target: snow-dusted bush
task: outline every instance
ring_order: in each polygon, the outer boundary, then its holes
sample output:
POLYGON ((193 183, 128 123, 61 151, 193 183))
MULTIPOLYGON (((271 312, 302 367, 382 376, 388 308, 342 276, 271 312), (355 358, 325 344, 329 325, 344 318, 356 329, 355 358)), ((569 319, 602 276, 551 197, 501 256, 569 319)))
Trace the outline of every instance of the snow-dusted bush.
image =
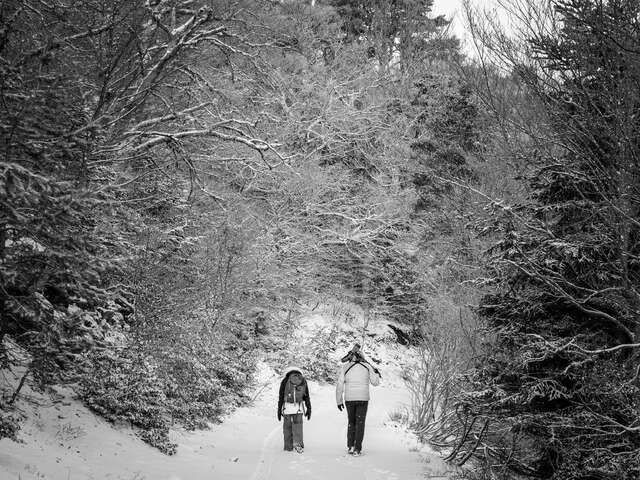
POLYGON ((168 440, 169 414, 166 396, 162 387, 162 382, 154 368, 145 360, 121 356, 96 356, 91 359, 94 366, 91 372, 81 378, 81 399, 94 411, 115 424, 125 424, 142 429, 139 434, 142 439, 169 455, 175 453, 177 446, 168 440))
POLYGON ((14 416, 4 411, 0 410, 0 439, 4 438, 8 438, 17 441, 16 435, 20 428, 18 421, 14 416))
POLYGON ((335 353, 338 346, 343 346, 346 342, 341 338, 345 335, 336 324, 329 326, 323 326, 309 330, 306 330, 299 325, 293 326, 294 332, 280 344, 281 348, 276 353, 273 361, 282 368, 291 365, 296 365, 304 370, 307 379, 323 382, 335 382, 337 367, 335 353))
POLYGON ((333 353, 336 351, 339 328, 335 325, 330 326, 318 329, 310 338, 306 348, 303 344, 303 353, 302 358, 306 361, 305 370, 312 379, 325 382, 334 382, 336 377, 336 363, 333 353))
POLYGON ((93 367, 81 379, 81 398, 94 411, 115 424, 125 423, 139 429, 139 436, 148 443, 170 455, 176 452, 176 445, 169 441, 168 435, 170 426, 177 423, 188 429, 207 428, 209 423, 221 421, 221 416, 247 400, 245 392, 249 376, 255 365, 254 354, 239 354, 233 361, 229 352, 212 348, 207 355, 203 353, 187 355, 181 345, 176 345, 175 354, 162 357, 150 355, 145 356, 135 353, 94 355, 91 359, 93 367))

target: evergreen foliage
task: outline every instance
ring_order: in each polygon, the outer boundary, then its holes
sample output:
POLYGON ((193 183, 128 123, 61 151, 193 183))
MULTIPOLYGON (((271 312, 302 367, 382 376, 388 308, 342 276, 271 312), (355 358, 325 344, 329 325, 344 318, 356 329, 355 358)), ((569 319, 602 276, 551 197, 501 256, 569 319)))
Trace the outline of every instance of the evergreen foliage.
POLYGON ((449 22, 444 16, 432 17, 433 0, 378 0, 372 1, 332 0, 328 3, 334 6, 342 19, 342 30, 348 42, 364 40, 367 44, 366 54, 370 58, 376 58, 380 69, 386 70, 390 65, 399 65, 404 73, 420 64, 415 61, 432 60, 440 56, 449 57, 453 55, 458 44, 457 39, 442 34, 449 22))
POLYGON ((481 459, 486 478, 513 478, 514 474, 549 479, 631 479, 640 476, 638 352, 638 283, 638 158, 640 133, 637 120, 640 67, 638 21, 640 11, 637 2, 619 1, 561 0, 553 2, 560 29, 542 31, 529 40, 534 54, 530 64, 516 65, 522 82, 543 106, 548 138, 547 148, 528 154, 536 169, 529 178, 531 193, 527 202, 510 211, 497 226, 505 233, 493 251, 495 290, 482 300, 479 311, 491 327, 486 354, 478 360, 472 385, 461 396, 462 427, 451 458, 463 463, 474 456, 481 459))

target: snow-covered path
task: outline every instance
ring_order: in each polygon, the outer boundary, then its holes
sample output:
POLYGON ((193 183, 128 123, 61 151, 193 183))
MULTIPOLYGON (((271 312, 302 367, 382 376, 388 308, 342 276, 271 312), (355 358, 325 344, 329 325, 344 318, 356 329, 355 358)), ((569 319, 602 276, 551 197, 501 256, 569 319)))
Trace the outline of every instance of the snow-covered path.
MULTIPOLYGON (((346 413, 338 411, 335 405, 334 386, 310 384, 313 414, 310 422, 304 424, 305 453, 285 452, 283 448, 282 425, 275 418, 278 378, 272 378, 272 387, 263 391, 253 407, 239 409, 235 414, 213 432, 202 432, 189 435, 187 444, 181 446, 179 456, 186 457, 185 451, 193 452, 192 462, 210 464, 215 476, 210 478, 261 480, 281 480, 302 478, 314 480, 416 480, 425 478, 425 472, 431 478, 444 478, 444 466, 434 453, 419 452, 412 437, 389 421, 389 413, 398 407, 403 393, 399 388, 386 388, 382 385, 373 391, 369 410, 363 447, 364 455, 356 458, 346 455, 346 413), (197 446, 208 442, 208 438, 217 442, 207 451, 198 451, 197 446)), ((174 478, 182 478, 177 470, 174 478)))
MULTIPOLYGON (((408 352, 380 344, 376 347, 383 376, 381 386, 372 387, 363 446, 363 457, 352 457, 346 454, 346 413, 336 410, 334 386, 309 382, 313 414, 310 421, 304 423, 305 452, 301 454, 283 451, 282 424, 276 420, 277 392, 281 378, 265 363, 261 363, 257 376, 256 398, 252 405, 238 409, 221 424, 213 426, 211 430, 191 432, 182 431, 172 432, 172 440, 178 444, 178 453, 170 458, 144 443, 128 428, 116 428, 96 416, 73 398, 71 392, 62 390, 67 397, 53 404, 40 397, 40 407, 29 412, 20 435, 25 443, 16 443, 6 439, 0 440, 0 480, 85 480, 299 480, 401 480, 446 479, 446 467, 440 458, 390 419, 391 413, 400 411, 409 401, 406 387, 401 378, 401 361, 408 352)), ((320 314, 314 318, 320 326, 326 321, 320 314)), ((313 318, 306 318, 307 324, 312 324, 313 318)))
POLYGON ((176 433, 174 439, 179 445, 177 455, 169 457, 146 445, 127 430, 115 430, 75 402, 66 402, 62 405, 41 408, 41 415, 24 428, 26 444, 18 444, 5 439, 0 442, 0 479, 46 479, 63 480, 86 479, 161 480, 284 480, 291 479, 348 480, 416 480, 425 478, 444 478, 444 466, 434 453, 419 451, 412 437, 389 421, 389 412, 396 410, 404 399, 401 385, 385 384, 373 389, 363 447, 364 455, 356 458, 346 455, 346 413, 336 410, 333 386, 310 383, 313 411, 311 421, 304 423, 305 453, 284 452, 282 446, 282 426, 275 417, 278 377, 272 377, 252 406, 240 408, 223 423, 207 431, 176 433))
POLYGON ((335 395, 333 386, 321 386, 311 383, 310 388, 312 396, 313 414, 311 421, 304 423, 305 453, 299 454, 283 451, 281 424, 273 426, 276 400, 274 390, 265 396, 253 410, 253 415, 246 414, 244 421, 257 425, 263 417, 267 419, 270 432, 265 438, 261 451, 261 455, 250 476, 237 476, 254 480, 269 480, 295 478, 299 475, 306 479, 331 480, 350 479, 355 480, 424 479, 424 465, 421 454, 410 450, 412 439, 401 430, 384 424, 390 424, 388 414, 396 405, 398 391, 381 389, 375 392, 370 405, 363 448, 365 455, 356 458, 346 455, 346 413, 338 411, 335 405, 335 395))

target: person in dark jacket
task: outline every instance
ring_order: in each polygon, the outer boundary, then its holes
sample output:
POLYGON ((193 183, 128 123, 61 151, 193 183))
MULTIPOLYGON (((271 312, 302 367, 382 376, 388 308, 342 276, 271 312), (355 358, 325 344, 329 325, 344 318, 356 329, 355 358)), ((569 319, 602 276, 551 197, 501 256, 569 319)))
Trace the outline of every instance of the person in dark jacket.
POLYGON ((299 453, 304 452, 303 433, 303 415, 310 421, 311 413, 311 406, 309 388, 300 368, 294 367, 290 367, 285 371, 285 375, 280 385, 277 412, 277 417, 279 421, 283 419, 284 450, 289 451, 294 450, 299 453))

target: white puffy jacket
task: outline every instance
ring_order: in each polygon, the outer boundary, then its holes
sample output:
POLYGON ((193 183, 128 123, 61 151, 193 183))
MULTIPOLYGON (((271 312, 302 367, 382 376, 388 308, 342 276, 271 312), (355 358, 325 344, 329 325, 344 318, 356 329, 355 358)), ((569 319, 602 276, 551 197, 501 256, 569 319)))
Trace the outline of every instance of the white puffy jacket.
POLYGON ((348 362, 342 365, 338 373, 338 377, 336 385, 336 401, 339 406, 344 401, 367 401, 370 399, 369 388, 369 384, 376 386, 380 383, 380 375, 374 372, 373 368, 369 364, 365 363, 348 362))

